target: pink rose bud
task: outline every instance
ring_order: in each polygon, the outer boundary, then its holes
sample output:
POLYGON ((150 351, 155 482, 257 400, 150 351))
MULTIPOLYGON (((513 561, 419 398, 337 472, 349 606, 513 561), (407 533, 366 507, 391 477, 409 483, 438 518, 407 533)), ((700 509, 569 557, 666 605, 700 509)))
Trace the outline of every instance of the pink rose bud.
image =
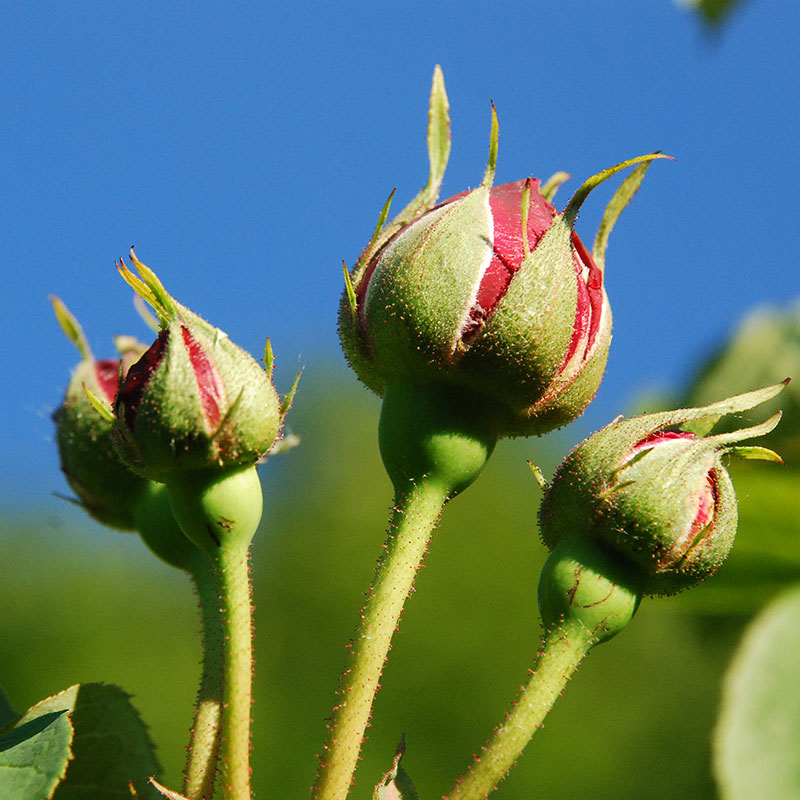
POLYGON ((565 459, 546 491, 540 511, 540 528, 543 540, 551 551, 565 538, 588 537, 616 553, 637 575, 637 582, 643 594, 670 594, 690 586, 715 573, 731 550, 737 529, 737 504, 734 489, 722 459, 728 453, 748 458, 783 462, 775 453, 762 447, 739 445, 741 441, 768 433, 777 425, 780 413, 758 426, 712 435, 706 435, 722 416, 751 409, 772 399, 784 386, 786 382, 700 408, 686 409, 618 420, 588 438, 565 459))
POLYGON ((172 474, 185 470, 212 469, 253 465, 269 450, 278 436, 282 416, 281 403, 266 370, 218 329, 213 327, 169 296, 157 278, 131 251, 131 258, 141 277, 137 276, 120 262, 120 272, 138 293, 152 304, 158 314, 161 329, 155 342, 129 370, 120 385, 114 403, 114 410, 122 425, 118 428, 117 445, 121 456, 132 469, 147 477, 166 483, 172 474))
POLYGON ((87 394, 87 389, 110 405, 116 394, 118 376, 145 350, 145 346, 128 337, 117 337, 120 359, 95 361, 79 323, 58 298, 51 297, 58 321, 67 335, 81 353, 82 359, 74 371, 61 405, 53 415, 56 428, 56 440, 62 470, 80 505, 95 519, 105 525, 124 530, 134 530, 136 503, 146 482, 129 471, 119 460, 112 445, 112 424, 94 410, 87 394))
POLYGON ((445 386, 490 408, 496 432, 506 436, 540 434, 576 419, 594 397, 603 374, 611 337, 611 313, 603 282, 606 243, 611 228, 640 183, 650 161, 661 156, 652 154, 627 161, 588 179, 561 213, 549 202, 555 190, 550 182, 544 194, 535 178, 492 187, 496 141, 493 137, 489 169, 481 187, 457 195, 437 206, 421 201, 377 233, 349 277, 340 315, 340 338, 348 361, 364 383, 382 396, 388 384, 445 386), (620 170, 638 164, 610 202, 591 253, 572 228, 580 206, 594 187, 620 170))

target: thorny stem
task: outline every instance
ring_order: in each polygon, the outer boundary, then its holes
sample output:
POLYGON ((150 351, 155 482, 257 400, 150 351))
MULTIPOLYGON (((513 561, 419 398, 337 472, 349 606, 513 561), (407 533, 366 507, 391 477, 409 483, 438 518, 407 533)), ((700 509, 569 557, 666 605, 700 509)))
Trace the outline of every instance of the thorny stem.
POLYGON ((222 738, 220 750, 222 800, 251 800, 250 733, 253 662, 251 590, 249 571, 249 546, 229 545, 220 547, 215 565, 225 638, 222 722, 222 738))
POLYGON ((449 492, 437 483, 422 480, 405 493, 399 493, 390 523, 384 552, 378 566, 376 577, 361 615, 361 621, 349 651, 348 662, 337 693, 337 703, 328 726, 329 731, 312 794, 317 800, 343 800, 349 792, 383 667, 406 600, 412 590, 415 578, 449 492))
POLYGON ((503 722, 495 731, 493 736, 462 778, 460 778, 446 800, 483 800, 495 789, 514 764, 552 707, 569 679, 597 640, 584 626, 574 623, 563 623, 546 634, 530 679, 503 722))
POLYGON ((198 549, 190 569, 197 592, 202 622, 203 655, 201 680, 199 688, 184 771, 183 794, 190 800, 210 800, 213 796, 219 746, 220 720, 222 705, 224 662, 224 633, 220 618, 220 604, 219 591, 211 562, 205 554, 198 549))

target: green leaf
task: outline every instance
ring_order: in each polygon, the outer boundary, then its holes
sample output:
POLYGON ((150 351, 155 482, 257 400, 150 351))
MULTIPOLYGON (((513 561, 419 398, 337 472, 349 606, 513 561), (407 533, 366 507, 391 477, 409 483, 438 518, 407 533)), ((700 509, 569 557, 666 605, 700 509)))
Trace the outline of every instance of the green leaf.
MULTIPOLYGON (((35 706, 0 735, 0 797, 24 800, 48 800, 65 773, 71 756, 70 746, 73 736, 73 729, 68 716, 63 712, 35 706)), ((10 708, 3 697, 2 719, 7 721, 10 708)))
POLYGON ((713 26, 717 26, 722 23, 734 7, 740 4, 742 0, 690 0, 690 5, 694 7, 707 24, 713 26))
MULTIPOLYGON (((158 773, 160 768, 145 726, 130 702, 127 694, 115 686, 88 683, 73 686, 37 704, 27 711, 16 724, 14 730, 33 723, 41 726, 44 719, 67 726, 71 740, 72 758, 61 781, 52 796, 54 800, 131 800, 130 784, 134 786, 138 797, 149 800, 158 796, 148 781, 149 777, 158 773)), ((8 793, 0 789, 0 797, 45 798, 52 795, 8 793)), ((42 771, 41 757, 36 755, 36 771, 42 771)))
POLYGON ((375 788, 373 795, 373 800, 418 800, 418 795, 409 777, 401 765, 401 760, 405 753, 405 741, 403 737, 398 745, 393 762, 392 768, 385 774, 380 782, 375 788))
POLYGON ((715 773, 723 800, 751 800, 756 797, 774 800, 796 800, 800 795, 800 655, 800 587, 795 587, 772 604, 752 623, 735 657, 725 681, 720 718, 715 736, 715 773))
POLYGON ((1 688, 0 691, 0 731, 1 731, 19 716, 13 709, 5 694, 1 688))

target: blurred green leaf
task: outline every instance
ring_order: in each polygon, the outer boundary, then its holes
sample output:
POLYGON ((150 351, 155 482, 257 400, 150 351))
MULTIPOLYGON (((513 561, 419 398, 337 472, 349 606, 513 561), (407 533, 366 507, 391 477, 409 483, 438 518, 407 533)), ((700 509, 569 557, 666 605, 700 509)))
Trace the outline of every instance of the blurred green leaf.
MULTIPOLYGON (((35 760, 31 769, 37 775, 47 767, 53 773, 57 753, 61 753, 62 767, 58 777, 63 777, 52 796, 55 800, 130 800, 130 783, 135 787, 138 797, 153 798, 157 796, 147 779, 159 771, 159 765, 145 727, 130 703, 128 695, 117 687, 89 683, 71 687, 38 703, 26 712, 14 726, 14 731, 30 730, 33 725, 43 733, 56 724, 59 728, 57 735, 62 743, 66 734, 62 729, 66 726, 70 735, 59 751, 55 744, 48 744, 46 759, 40 751, 34 753, 35 760), (64 774, 64 767, 69 757, 70 738, 72 746, 72 758, 64 774), (46 719, 48 727, 41 727, 46 719)), ((1 797, 30 799, 51 797, 52 786, 44 794, 0 792, 1 797)))
POLYGON ((24 800, 45 800, 49 798, 66 771, 71 755, 70 746, 73 736, 73 730, 68 717, 63 711, 55 711, 42 707, 35 706, 0 736, 0 797, 24 800))
POLYGON ((686 4, 695 9, 708 25, 716 26, 723 22, 723 21, 734 8, 740 4, 742 0, 687 0, 686 4))
POLYGON ((723 800, 750 800, 763 797, 772 800, 796 800, 800 795, 800 644, 800 587, 796 587, 773 603, 751 624, 727 676, 723 693, 721 714, 715 737, 715 773, 723 800))
MULTIPOLYGON (((778 396, 758 409, 757 413, 743 415, 746 423, 760 421, 780 410, 784 415, 774 431, 760 439, 758 443, 776 451, 790 467, 800 466, 800 301, 796 300, 785 308, 761 307, 750 312, 737 326, 733 333, 704 363, 694 378, 682 403, 689 406, 704 405, 735 394, 774 384, 788 377, 794 378, 778 396)), ((742 419, 730 418, 723 421, 715 432, 735 429, 744 425, 742 419)))
POLYGON ((18 714, 14 711, 2 689, 0 689, 0 731, 11 722, 18 717, 18 714))

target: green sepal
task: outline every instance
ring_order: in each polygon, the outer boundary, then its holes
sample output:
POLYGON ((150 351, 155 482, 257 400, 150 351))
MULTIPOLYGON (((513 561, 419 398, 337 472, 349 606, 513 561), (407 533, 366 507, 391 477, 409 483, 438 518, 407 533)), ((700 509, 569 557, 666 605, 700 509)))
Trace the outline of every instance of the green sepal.
POLYGON ((652 153, 621 162, 592 176, 583 183, 571 198, 563 213, 565 219, 570 226, 574 225, 575 220, 581 207, 591 192, 603 182, 619 172, 631 166, 656 159, 665 158, 669 159, 673 157, 660 153, 652 153))
POLYGON ((463 325, 481 278, 484 266, 492 257, 489 191, 481 186, 458 200, 435 209, 396 236, 379 255, 363 302, 370 320, 370 349, 383 377, 405 375, 416 380, 446 374, 455 361, 463 325))
POLYGON ((769 448, 758 446, 737 446, 729 448, 728 453, 744 460, 757 460, 766 461, 779 464, 785 467, 785 462, 781 456, 769 448))
POLYGON ((267 337, 265 345, 264 357, 265 371, 267 375, 271 378, 274 367, 274 355, 270 338, 267 337))
POLYGON ((110 425, 115 426, 120 425, 119 421, 114 414, 110 405, 101 398, 84 383, 83 389, 88 400, 93 409, 99 414, 102 419, 110 425))
POLYGON ((373 800, 417 800, 418 795, 411 780, 401 764, 405 751, 405 741, 403 737, 397 748, 391 768, 384 775, 379 783, 375 788, 373 794, 373 800))
POLYGON ((389 225, 393 232, 434 206, 437 200, 449 158, 451 143, 451 135, 449 111, 449 103, 446 93, 443 73, 439 64, 434 70, 429 104, 427 138, 427 143, 429 162, 429 180, 420 192, 400 213, 389 225))
POLYGON ((647 161, 638 165, 624 180, 613 195, 606 208, 595 238, 592 254, 596 264, 601 271, 605 271, 605 257, 609 236, 620 215, 638 190, 646 172, 653 161, 647 161))
POLYGON ((298 370, 293 383, 289 390, 284 396, 280 404, 279 417, 282 424, 291 407, 302 375, 302 370, 298 370))
POLYGON ((357 285, 375 253, 398 231, 413 220, 433 207, 437 200, 449 158, 451 143, 449 104, 446 93, 442 69, 437 65, 434 71, 429 103, 427 135, 427 144, 429 164, 429 177, 425 186, 405 208, 387 224, 383 224, 388 216, 389 206, 396 191, 391 192, 381 212, 377 226, 368 246, 360 256, 353 274, 353 283, 357 285))
POLYGON ((123 278, 140 297, 151 305, 155 311, 162 329, 168 327, 171 322, 179 316, 178 306, 153 271, 139 261, 132 246, 129 252, 131 261, 138 271, 139 275, 134 274, 121 258, 117 265, 117 269, 123 278))
POLYGON ((646 594, 674 593, 714 573, 731 549, 736 532, 737 510, 735 492, 720 458, 740 441, 770 432, 777 422, 776 416, 757 426, 704 438, 683 438, 668 440, 630 457, 636 445, 661 431, 683 429, 688 421, 718 419, 723 413, 738 413, 773 398, 783 387, 783 383, 732 398, 704 407, 645 415, 627 420, 621 418, 594 434, 574 450, 560 466, 544 498, 540 512, 540 529, 544 542, 551 550, 563 539, 575 534, 596 537, 642 570, 642 587, 646 594), (712 525, 702 532, 692 528, 697 511, 698 495, 712 471, 715 477, 714 511, 712 525))
POLYGON ((558 171, 540 186, 539 192, 548 203, 552 204, 554 198, 560 186, 572 177, 569 173, 562 171, 558 171))
POLYGON ((93 356, 87 340, 82 328, 77 319, 69 310, 65 304, 56 295, 50 295, 49 298, 52 304, 56 318, 60 326, 67 337, 75 346, 84 360, 93 360, 93 356))
POLYGON ((503 399, 514 419, 524 418, 533 398, 542 398, 562 363, 574 331, 577 296, 573 250, 571 243, 572 230, 558 214, 536 247, 524 259, 491 317, 486 322, 481 333, 462 357, 460 367, 479 386, 491 386, 494 394, 503 399))
POLYGON ((499 129, 496 109, 493 102, 491 104, 491 119, 490 142, 489 152, 486 169, 482 181, 481 185, 490 190, 494 182, 497 164, 499 129))

